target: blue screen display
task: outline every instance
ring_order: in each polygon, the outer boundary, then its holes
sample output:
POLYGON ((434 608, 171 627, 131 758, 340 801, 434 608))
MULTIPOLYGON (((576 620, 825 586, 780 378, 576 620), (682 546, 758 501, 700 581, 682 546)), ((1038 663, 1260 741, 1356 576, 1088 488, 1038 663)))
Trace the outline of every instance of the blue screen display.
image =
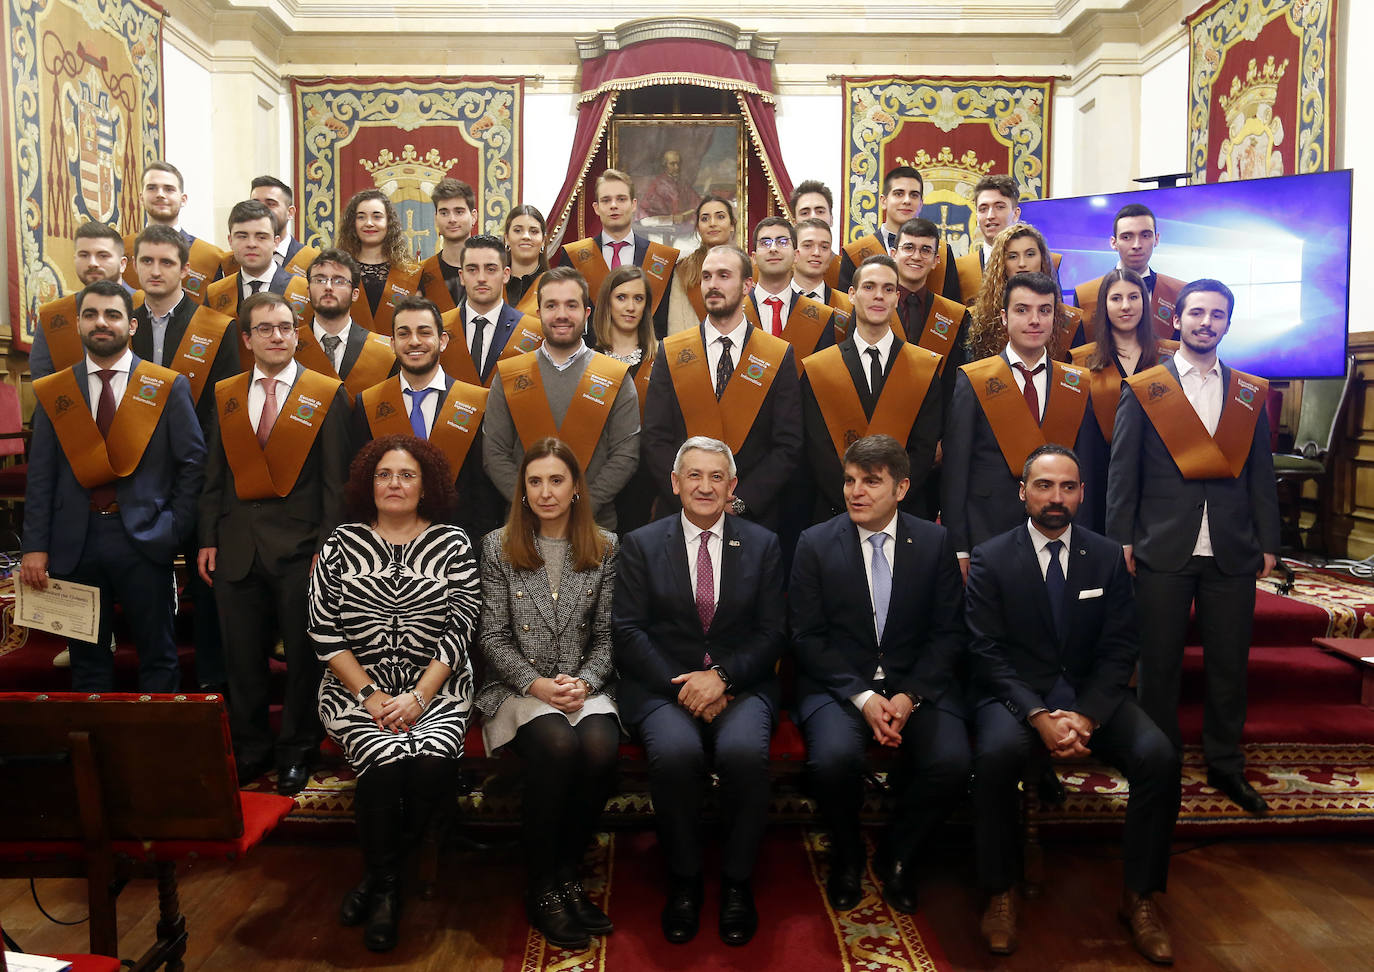
POLYGON ((1187 281, 1203 277, 1219 279, 1237 295, 1231 327, 1221 344, 1220 355, 1227 364, 1270 379, 1344 376, 1346 365, 1352 172, 1342 171, 1027 202, 1022 203, 1021 218, 1041 229, 1052 251, 1064 254, 1059 276, 1069 303, 1074 287, 1102 276, 1118 264, 1110 243, 1114 213, 1127 203, 1143 203, 1155 213, 1159 240, 1151 261, 1152 270, 1187 281))

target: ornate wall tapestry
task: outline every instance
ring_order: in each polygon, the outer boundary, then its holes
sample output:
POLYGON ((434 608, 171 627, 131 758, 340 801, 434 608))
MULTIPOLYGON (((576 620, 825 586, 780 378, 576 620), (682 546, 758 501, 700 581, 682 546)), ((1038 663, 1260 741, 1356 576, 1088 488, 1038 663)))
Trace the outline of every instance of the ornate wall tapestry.
POLYGON ((923 172, 925 187, 922 215, 936 222, 957 257, 967 253, 977 228, 970 190, 983 175, 1010 174, 1019 185, 1023 199, 1044 199, 1048 193, 1050 127, 1053 81, 1047 78, 983 78, 843 77, 845 109, 844 124, 845 179, 842 194, 844 243, 876 230, 879 220, 878 201, 883 173, 898 165, 911 165, 923 172))
POLYGON ((292 79, 295 184, 303 188, 298 204, 299 238, 309 246, 332 246, 342 210, 353 193, 370 188, 382 188, 397 210, 416 259, 426 259, 442 245, 435 226, 430 190, 447 175, 472 184, 477 197, 478 222, 475 232, 501 232, 506 216, 521 196, 523 81, 517 78, 345 78, 292 79))
POLYGON ((126 229, 140 225, 139 189, 142 165, 161 156, 163 11, 154 3, 137 0, 5 0, 3 97, 8 225, 8 291, 14 343, 27 351, 37 324, 37 307, 74 289, 72 239, 78 226, 92 219, 126 229))
POLYGON ((1336 0, 1222 0, 1204 5, 1187 20, 1190 37, 1189 104, 1189 171, 1193 183, 1224 181, 1325 171, 1333 164, 1335 136, 1334 121, 1336 0))

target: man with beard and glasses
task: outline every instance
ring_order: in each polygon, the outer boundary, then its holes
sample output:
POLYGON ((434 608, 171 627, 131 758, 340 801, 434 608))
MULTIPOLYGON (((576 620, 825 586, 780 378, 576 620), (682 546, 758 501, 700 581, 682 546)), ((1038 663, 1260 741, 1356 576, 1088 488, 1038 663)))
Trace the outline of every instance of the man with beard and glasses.
POLYGON ((45 590, 51 577, 101 588, 98 630, 91 641, 68 640, 74 692, 107 692, 114 688, 113 660, 109 648, 115 601, 121 605, 139 656, 138 691, 173 693, 181 687, 172 622, 175 614, 174 558, 195 525, 196 505, 204 475, 205 444, 185 376, 135 356, 129 346, 134 324, 131 295, 116 281, 99 280, 77 294, 78 325, 85 354, 81 362, 34 382, 37 400, 29 458, 20 579, 29 588, 45 590))
POLYGON ((361 270, 353 257, 341 249, 329 248, 322 251, 309 266, 307 274, 311 315, 299 325, 296 358, 304 366, 321 374, 342 380, 350 403, 359 394, 395 372, 396 356, 389 340, 352 321, 351 308, 357 297, 361 270))
MULTIPOLYGON (((84 351, 78 331, 75 292, 41 305, 39 309, 39 325, 35 331, 29 355, 29 369, 33 381, 71 366, 83 359, 84 351)), ((83 287, 101 280, 119 281, 128 263, 124 240, 115 229, 104 223, 90 221, 78 228, 74 241, 74 267, 77 279, 83 287)), ((133 294, 132 288, 125 284, 126 289, 133 294)))
POLYGON ((1180 801, 1180 756, 1132 696, 1129 685, 1138 653, 1140 630, 1128 571, 1119 545, 1072 522, 1082 496, 1082 477, 1073 451, 1049 443, 1032 450, 1025 463, 1019 490, 1028 521, 974 548, 968 574, 966 613, 977 696, 974 771, 975 841, 979 882, 990 898, 982 923, 983 939, 992 953, 1008 954, 1016 949, 1017 902, 1013 886, 1021 876, 1018 784, 1032 759, 1092 756, 1120 768, 1130 785, 1123 848, 1124 886, 1120 917, 1130 930, 1134 947, 1154 963, 1172 962, 1171 945, 1152 896, 1165 890, 1172 834, 1180 801))
POLYGON ((665 338, 655 358, 644 410, 644 456, 662 498, 661 508, 670 512, 676 502, 669 477, 680 445, 690 437, 705 436, 726 442, 735 458, 739 482, 729 509, 734 515, 746 517, 771 528, 777 527, 779 499, 801 462, 803 439, 799 381, 791 344, 750 325, 742 306, 753 284, 750 257, 732 245, 713 246, 703 261, 701 287, 708 316, 701 326, 665 338))
POLYGON ((439 307, 421 295, 408 295, 397 302, 394 313, 391 344, 399 365, 399 373, 364 391, 357 397, 353 419, 354 452, 373 439, 401 433, 427 440, 444 454, 456 481, 459 503, 448 519, 466 530, 470 538, 480 538, 501 524, 506 504, 482 468, 481 428, 488 396, 486 388, 454 379, 443 370, 439 361, 451 337, 443 328, 439 307))
POLYGON ((1181 751, 1182 740, 1178 711, 1183 653, 1191 608, 1195 606, 1205 662, 1206 696, 1202 737, 1209 783, 1250 814, 1266 812, 1266 801, 1245 778, 1241 739, 1246 716, 1247 667, 1256 593, 1254 579, 1266 577, 1275 566, 1280 540, 1278 508, 1266 411, 1267 380, 1231 369, 1218 360, 1217 347, 1229 329, 1235 297, 1219 280, 1199 279, 1180 289, 1177 304, 1182 346, 1167 362, 1127 378, 1115 419, 1107 492, 1107 533, 1125 547, 1127 566, 1134 575, 1141 615, 1150 621, 1141 631, 1139 698, 1142 707, 1181 751))
POLYGON ((615 498, 634 473, 639 461, 639 403, 634 381, 625 381, 628 365, 590 349, 582 339, 591 306, 586 280, 572 267, 557 267, 540 277, 537 293, 544 342, 537 350, 499 361, 489 396, 484 424, 483 460, 488 476, 504 498, 513 496, 526 445, 547 437, 558 437, 570 447, 582 465, 590 497, 575 497, 574 502, 590 502, 598 525, 613 531, 616 525, 615 498))

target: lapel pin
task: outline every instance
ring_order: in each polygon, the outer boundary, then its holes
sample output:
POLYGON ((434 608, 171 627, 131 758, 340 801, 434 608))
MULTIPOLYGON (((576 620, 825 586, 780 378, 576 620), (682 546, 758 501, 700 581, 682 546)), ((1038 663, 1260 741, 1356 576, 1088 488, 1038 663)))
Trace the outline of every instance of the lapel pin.
POLYGON ((1086 555, 1086 550, 1081 548, 1078 551, 1078 552, 1080 556, 1086 555))
POLYGON ((913 543, 912 539, 909 537, 905 539, 905 541, 908 545, 913 543))
POLYGON ((732 539, 728 541, 728 545, 732 547, 738 547, 741 545, 739 540, 732 539))

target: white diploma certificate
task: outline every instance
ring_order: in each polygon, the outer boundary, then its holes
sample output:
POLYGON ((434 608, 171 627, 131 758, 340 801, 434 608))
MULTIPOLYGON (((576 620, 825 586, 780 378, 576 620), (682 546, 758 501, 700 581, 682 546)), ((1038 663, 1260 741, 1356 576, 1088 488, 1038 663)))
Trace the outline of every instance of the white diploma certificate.
POLYGON ((98 587, 50 579, 46 591, 39 591, 24 584, 16 578, 15 589, 16 600, 14 624, 82 641, 93 642, 97 639, 100 607, 100 592, 98 587))

